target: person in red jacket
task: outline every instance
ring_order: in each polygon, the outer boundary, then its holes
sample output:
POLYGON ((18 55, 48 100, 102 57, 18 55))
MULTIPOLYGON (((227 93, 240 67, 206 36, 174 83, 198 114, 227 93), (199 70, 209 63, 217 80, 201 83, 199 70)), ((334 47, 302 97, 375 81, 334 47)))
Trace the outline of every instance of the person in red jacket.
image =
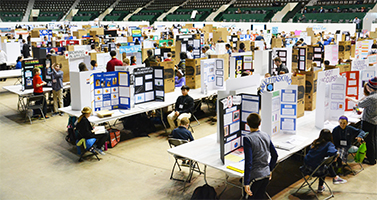
POLYGON ((107 63, 107 68, 106 66, 107 72, 114 71, 115 71, 115 66, 123 66, 123 62, 120 60, 116 58, 116 50, 115 52, 114 50, 110 52, 110 56, 113 58, 107 63))
MULTIPOLYGON (((33 90, 34 88, 33 94, 36 95, 44 95, 43 90, 43 86, 47 84, 46 82, 42 81, 41 77, 40 76, 41 72, 40 68, 34 68, 33 71, 34 76, 33 77, 33 90)), ((50 118, 46 116, 47 111, 47 107, 46 100, 44 100, 43 107, 43 113, 46 119, 50 118)), ((34 115, 39 115, 41 114, 39 110, 34 110, 34 115)), ((36 102, 36 104, 40 104, 42 102, 36 102)))

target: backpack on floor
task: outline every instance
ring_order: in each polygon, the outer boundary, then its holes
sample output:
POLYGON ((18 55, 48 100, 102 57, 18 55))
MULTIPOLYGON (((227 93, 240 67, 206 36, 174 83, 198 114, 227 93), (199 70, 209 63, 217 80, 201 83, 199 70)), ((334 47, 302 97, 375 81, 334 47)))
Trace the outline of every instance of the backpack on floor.
POLYGON ((73 144, 76 142, 76 133, 75 124, 77 120, 77 117, 74 116, 70 116, 68 121, 67 130, 68 134, 65 138, 66 141, 73 144))
POLYGON ((205 185, 197 187, 194 191, 193 194, 191 198, 191 200, 213 200, 217 199, 217 195, 215 189, 211 186, 207 184, 205 184, 205 185))

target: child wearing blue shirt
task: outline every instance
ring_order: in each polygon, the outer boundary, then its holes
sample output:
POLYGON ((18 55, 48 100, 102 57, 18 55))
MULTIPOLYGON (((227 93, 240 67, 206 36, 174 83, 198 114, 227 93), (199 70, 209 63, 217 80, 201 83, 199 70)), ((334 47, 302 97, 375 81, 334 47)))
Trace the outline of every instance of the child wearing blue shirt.
POLYGON ((17 63, 15 66, 15 69, 21 69, 22 68, 22 64, 23 58, 24 57, 20 56, 17 58, 16 64, 17 63))

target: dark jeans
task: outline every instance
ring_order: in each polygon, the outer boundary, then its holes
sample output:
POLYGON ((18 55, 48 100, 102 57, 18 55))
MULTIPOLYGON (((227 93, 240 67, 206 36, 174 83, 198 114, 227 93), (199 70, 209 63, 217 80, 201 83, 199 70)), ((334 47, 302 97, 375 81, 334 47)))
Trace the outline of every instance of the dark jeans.
MULTIPOLYGON (((47 110, 47 104, 46 99, 44 96, 43 106, 42 110, 44 115, 45 115, 46 118, 47 110)), ((41 114, 39 109, 35 109, 37 110, 34 110, 34 115, 38 115, 41 114)), ((45 93, 35 93, 35 92, 32 94, 37 95, 42 95, 45 93)), ((37 104, 35 105, 39 105, 43 102, 39 101, 34 102, 37 104)))
POLYGON ((247 199, 267 199, 265 194, 267 186, 269 182, 269 178, 264 178, 264 179, 256 181, 257 182, 252 183, 251 188, 253 195, 247 199))
POLYGON ((368 136, 365 139, 367 149, 366 154, 366 156, 370 164, 376 164, 377 146, 377 126, 365 121, 362 121, 362 125, 361 126, 363 131, 368 132, 369 132, 368 136))
MULTIPOLYGON (((332 166, 330 166, 328 170, 329 172, 329 177, 335 177, 336 175, 336 174, 332 166)), ((323 186, 324 182, 320 177, 319 179, 318 188, 323 186)), ((323 177, 321 178, 325 179, 326 175, 325 177, 323 177)))
POLYGON ((105 134, 95 134, 95 138, 97 139, 95 143, 95 147, 100 148, 104 145, 107 140, 109 136, 108 137, 108 133, 103 133, 105 134))

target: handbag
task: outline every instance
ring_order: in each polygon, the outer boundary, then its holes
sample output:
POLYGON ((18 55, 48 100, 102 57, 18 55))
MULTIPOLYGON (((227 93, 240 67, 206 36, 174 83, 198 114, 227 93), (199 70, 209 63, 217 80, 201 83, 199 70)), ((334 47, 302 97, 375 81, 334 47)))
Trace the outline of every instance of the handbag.
POLYGON ((120 141, 120 130, 114 129, 110 129, 109 132, 109 138, 108 147, 111 148, 115 147, 120 141))

